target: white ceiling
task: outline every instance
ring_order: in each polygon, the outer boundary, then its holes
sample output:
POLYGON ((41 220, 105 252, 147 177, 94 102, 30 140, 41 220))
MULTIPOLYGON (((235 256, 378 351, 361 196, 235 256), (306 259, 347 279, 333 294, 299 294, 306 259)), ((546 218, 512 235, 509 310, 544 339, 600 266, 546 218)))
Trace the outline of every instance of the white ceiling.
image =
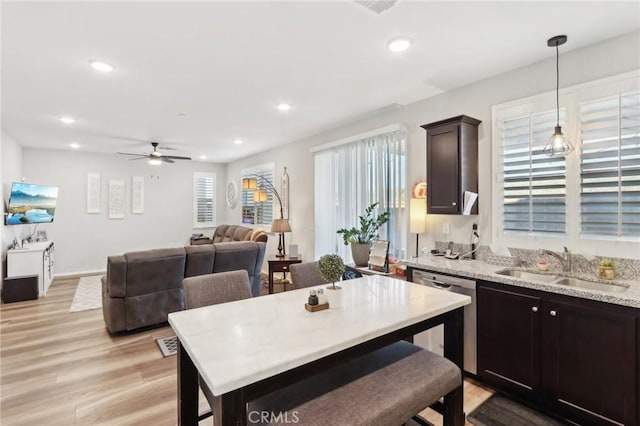
POLYGON ((172 155, 208 156, 208 161, 227 162, 307 137, 337 125, 394 104, 405 104, 556 55, 546 44, 548 37, 566 33, 570 38, 561 53, 639 29, 639 2, 414 2, 400 0, 390 9, 378 15, 351 1, 317 2, 150 2, 2 3, 2 128, 24 146, 67 149, 70 142, 80 143, 82 150, 100 152, 149 152, 151 140, 176 148, 172 155), (412 37, 413 48, 401 54, 388 51, 386 42, 399 35, 412 37), (88 66, 90 59, 102 59, 118 67, 110 74, 98 73, 88 66), (288 101, 294 106, 287 114, 275 110, 274 103, 288 101), (65 114, 76 118, 76 124, 64 125, 57 119, 65 114), (240 146, 231 142, 238 138, 245 142, 240 146))

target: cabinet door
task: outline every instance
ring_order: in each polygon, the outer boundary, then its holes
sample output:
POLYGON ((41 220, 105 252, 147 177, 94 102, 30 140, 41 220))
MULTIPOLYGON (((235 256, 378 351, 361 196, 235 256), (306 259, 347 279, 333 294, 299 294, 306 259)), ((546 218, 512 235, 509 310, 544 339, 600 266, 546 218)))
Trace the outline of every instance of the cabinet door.
POLYGON ((615 424, 636 425, 638 396, 637 367, 636 316, 603 303, 587 301, 568 301, 551 299, 544 304, 543 320, 543 385, 555 409, 584 424, 615 424))
POLYGON ((449 124, 429 129, 427 135, 427 175, 428 189, 427 193, 428 213, 433 214, 448 214, 462 212, 459 200, 460 196, 459 179, 459 138, 460 124, 449 124))
POLYGON ((478 320, 478 373, 481 379, 500 388, 514 392, 530 398, 536 397, 540 386, 540 310, 541 298, 532 293, 522 293, 516 288, 480 282, 477 290, 478 304, 477 308, 478 320))

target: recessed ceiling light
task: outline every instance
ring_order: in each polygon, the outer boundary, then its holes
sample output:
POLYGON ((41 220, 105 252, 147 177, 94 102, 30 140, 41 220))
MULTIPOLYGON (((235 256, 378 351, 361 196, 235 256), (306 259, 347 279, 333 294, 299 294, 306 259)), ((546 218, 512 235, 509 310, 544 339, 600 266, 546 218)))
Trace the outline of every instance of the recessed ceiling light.
POLYGON ((410 47, 412 42, 409 38, 403 37, 398 37, 393 39, 388 43, 388 47, 391 51, 396 52, 401 52, 406 50, 410 47))
POLYGON ((276 108, 281 111, 288 111, 291 109, 291 105, 287 103, 278 103, 277 105, 276 103, 276 108))
POLYGON ((73 124, 75 121, 75 119, 71 117, 68 117, 64 116, 59 118, 60 121, 66 124, 73 124))
POLYGON ((206 160, 207 158, 207 156, 205 155, 201 155, 200 158, 202 160, 206 160))
POLYGON ((239 145, 243 143, 243 141, 239 139, 237 139, 233 141, 233 143, 239 145))
POLYGON ((107 72, 112 72, 115 68, 114 66, 110 64, 105 62, 92 60, 91 62, 90 60, 90 65, 96 70, 102 72, 109 73, 107 72))
POLYGON ((78 143, 72 142, 74 143, 70 143, 69 145, 72 149, 76 150, 80 148, 80 145, 78 143))

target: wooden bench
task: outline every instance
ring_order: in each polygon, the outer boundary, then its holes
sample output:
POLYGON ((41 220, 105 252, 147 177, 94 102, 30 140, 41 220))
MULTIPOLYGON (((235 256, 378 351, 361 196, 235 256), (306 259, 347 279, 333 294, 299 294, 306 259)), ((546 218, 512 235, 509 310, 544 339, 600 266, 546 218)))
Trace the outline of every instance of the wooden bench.
MULTIPOLYGON (((453 392, 462 390, 462 375, 460 369, 449 360, 407 342, 401 341, 362 356, 268 394, 250 403, 247 410, 247 424, 292 424, 316 426, 336 425, 400 426, 424 409, 435 404, 444 395, 444 425, 458 424, 460 417, 455 416, 453 392)), ((204 385, 205 394, 211 405, 214 399, 204 385)))

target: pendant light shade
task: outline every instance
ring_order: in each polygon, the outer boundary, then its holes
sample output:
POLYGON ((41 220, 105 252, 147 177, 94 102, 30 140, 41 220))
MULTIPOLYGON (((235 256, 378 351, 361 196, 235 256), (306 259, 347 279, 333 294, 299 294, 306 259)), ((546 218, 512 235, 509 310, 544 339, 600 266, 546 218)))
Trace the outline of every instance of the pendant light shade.
POLYGON ((558 46, 563 45, 567 40, 567 35, 561 35, 550 38, 547 42, 547 46, 556 48, 556 99, 557 121, 553 134, 542 151, 549 156, 565 156, 569 154, 574 150, 574 146, 569 142, 562 132, 562 129, 559 122, 559 51, 558 46))

